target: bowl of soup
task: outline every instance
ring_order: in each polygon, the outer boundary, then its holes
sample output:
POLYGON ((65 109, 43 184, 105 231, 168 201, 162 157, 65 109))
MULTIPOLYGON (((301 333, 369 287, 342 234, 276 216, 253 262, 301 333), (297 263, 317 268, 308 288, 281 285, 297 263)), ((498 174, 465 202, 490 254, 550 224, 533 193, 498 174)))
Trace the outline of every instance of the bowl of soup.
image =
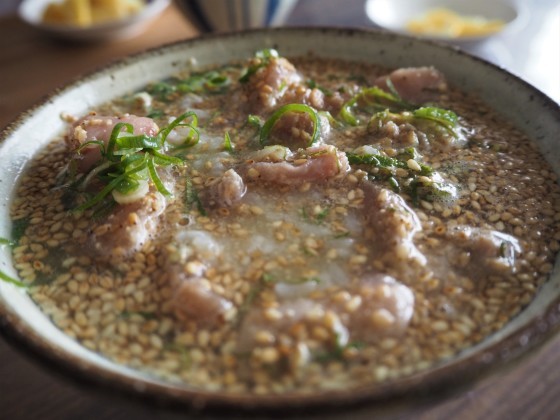
POLYGON ((559 277, 555 269, 559 244, 560 197, 557 137, 560 112, 557 104, 524 81, 480 59, 438 44, 378 31, 286 28, 255 30, 188 40, 131 56, 64 87, 14 121, 1 135, 0 205, 0 311, 4 333, 38 356, 92 383, 147 399, 198 408, 258 413, 335 410, 343 415, 358 407, 376 410, 460 386, 511 364, 546 342, 558 330, 559 277))

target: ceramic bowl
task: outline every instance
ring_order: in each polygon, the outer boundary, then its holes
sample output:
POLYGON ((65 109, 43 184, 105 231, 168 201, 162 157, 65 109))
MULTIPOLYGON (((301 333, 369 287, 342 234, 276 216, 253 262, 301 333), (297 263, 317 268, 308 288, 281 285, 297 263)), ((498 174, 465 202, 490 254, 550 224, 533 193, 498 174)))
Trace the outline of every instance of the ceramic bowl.
POLYGON ((18 14, 22 20, 42 33, 61 39, 76 41, 106 41, 127 39, 138 35, 158 16, 162 13, 169 4, 171 0, 148 0, 145 7, 138 13, 123 19, 118 20, 83 28, 74 26, 51 24, 42 21, 43 14, 48 4, 53 2, 53 0, 23 0, 18 9, 18 14))
POLYGON ((397 33, 413 35, 407 28, 408 23, 413 19, 418 19, 434 9, 444 8, 465 17, 480 17, 489 20, 499 19, 505 24, 500 31, 489 34, 475 36, 455 37, 444 35, 420 35, 420 37, 449 42, 456 44, 469 44, 478 43, 505 31, 511 31, 519 27, 525 19, 525 11, 520 2, 517 6, 510 0, 471 0, 467 1, 459 0, 367 0, 365 7, 366 14, 374 24, 380 27, 397 33))
MULTIPOLYGON (((71 110, 76 115, 84 114, 88 109, 139 88, 152 80, 165 78, 196 61, 198 66, 221 65, 236 59, 245 59, 263 47, 276 47, 286 56, 306 54, 311 51, 318 56, 371 62, 390 67, 433 65, 442 70, 452 85, 481 96, 487 103, 537 141, 543 155, 560 175, 560 148, 557 141, 560 128, 560 107, 548 97, 517 77, 488 63, 453 48, 434 43, 383 32, 345 29, 280 28, 248 31, 222 36, 209 36, 177 43, 130 57, 94 73, 55 92, 43 102, 23 114, 0 135, 0 237, 9 237, 11 226, 9 215, 10 201, 19 177, 29 160, 53 137, 66 127, 59 117, 62 112, 71 110)), ((442 362, 430 369, 390 383, 310 394, 292 394, 276 396, 240 395, 196 390, 149 377, 140 372, 112 362, 85 348, 56 328, 22 289, 0 281, 0 315, 2 331, 23 349, 30 350, 42 360, 73 375, 112 391, 117 390, 148 400, 227 411, 289 414, 299 410, 346 416, 357 407, 369 414, 394 406, 403 408, 411 401, 461 386, 519 360, 551 338, 560 328, 560 275, 558 260, 554 272, 526 309, 499 331, 453 358, 442 362)), ((0 270, 11 276, 16 276, 9 250, 0 246, 0 270)))

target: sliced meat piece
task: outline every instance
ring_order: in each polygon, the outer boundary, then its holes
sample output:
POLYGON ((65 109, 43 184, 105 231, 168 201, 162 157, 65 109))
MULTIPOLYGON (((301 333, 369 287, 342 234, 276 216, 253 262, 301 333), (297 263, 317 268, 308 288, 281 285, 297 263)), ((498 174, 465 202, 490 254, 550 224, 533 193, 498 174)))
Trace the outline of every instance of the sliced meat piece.
POLYGON ((243 319, 238 344, 238 352, 251 352, 254 359, 259 363, 260 348, 273 346, 280 350, 278 357, 274 362, 284 362, 294 370, 314 357, 318 359, 337 353, 336 357, 340 357, 340 353, 344 347, 353 342, 374 342, 383 337, 399 335, 404 333, 412 317, 414 308, 414 295, 410 289, 389 276, 380 274, 372 274, 356 284, 339 289, 353 301, 351 302, 340 300, 341 295, 332 289, 314 301, 305 298, 297 297, 287 300, 275 307, 253 307, 243 319), (305 351, 300 347, 311 340, 314 344, 305 351))
MULTIPOLYGON (((249 107, 253 113, 257 113, 262 114, 270 111, 276 107, 287 89, 291 89, 293 84, 299 84, 302 78, 293 65, 287 59, 274 57, 269 59, 268 63, 251 75, 248 81, 244 85, 244 91, 246 95, 249 107)), ((259 65, 256 61, 253 65, 259 65)), ((257 58, 253 60, 261 60, 257 58)))
MULTIPOLYGON (((133 135, 145 134, 149 136, 154 136, 158 133, 159 129, 157 125, 151 118, 134 116, 128 114, 119 117, 115 116, 102 116, 94 114, 89 114, 73 124, 66 137, 67 144, 74 150, 78 149, 82 144, 88 141, 102 141, 107 144, 114 126, 119 123, 127 123, 133 125, 133 135)), ((76 155, 77 167, 79 172, 88 172, 101 158, 100 147, 92 146, 84 149, 76 155)))
POLYGON ((250 178, 255 179, 282 184, 298 184, 306 182, 315 182, 326 181, 349 171, 349 164, 345 153, 339 152, 334 146, 328 145, 321 145, 308 148, 296 154, 286 161, 282 162, 257 162, 249 165, 247 173, 250 178))
POLYGON ((285 146, 277 145, 273 145, 269 146, 265 146, 264 148, 254 152, 249 155, 249 160, 255 162, 282 162, 287 160, 291 158, 292 154, 291 150, 285 146))
POLYGON ((364 208, 366 224, 371 229, 374 241, 383 260, 393 266, 399 266, 405 261, 415 261, 422 265, 426 265, 426 259, 414 245, 413 238, 416 233, 421 230, 421 224, 415 212, 406 203, 402 197, 386 189, 376 186, 370 182, 365 181, 362 186, 364 193, 364 208))
MULTIPOLYGON (((269 143, 285 146, 294 150, 306 148, 311 146, 312 136, 315 127, 312 119, 308 114, 301 112, 286 112, 276 123, 271 130, 269 143)), ((318 130, 319 138, 312 144, 316 146, 322 144, 328 136, 330 132, 330 123, 327 117, 318 113, 318 130)))
POLYGON ((268 63, 253 74, 244 86, 244 92, 250 112, 262 115, 270 112, 281 105, 292 103, 300 103, 309 105, 318 110, 326 110, 336 114, 348 98, 339 92, 332 92, 327 95, 320 89, 307 87, 302 77, 297 71, 293 64, 284 58, 270 58, 268 63))
POLYGON ((517 239, 507 234, 492 230, 466 226, 457 226, 449 231, 446 236, 451 242, 453 246, 467 252, 469 256, 468 266, 476 271, 480 270, 487 273, 489 272, 498 274, 515 272, 516 255, 521 252, 521 248, 517 239))
POLYGON ((402 99, 415 104, 422 104, 429 101, 434 100, 447 88, 445 77, 441 72, 432 67, 420 67, 416 68, 405 68, 397 69, 388 75, 380 77, 376 80, 374 84, 387 92, 391 91, 387 83, 388 78, 392 84, 402 99))
POLYGON ((233 169, 228 169, 218 181, 209 188, 208 197, 209 205, 215 204, 221 207, 230 207, 244 196, 247 190, 244 182, 241 176, 233 169))
POLYGON ((233 306, 231 302, 215 293, 208 287, 202 278, 185 278, 177 284, 172 300, 172 306, 174 313, 178 319, 185 321, 192 321, 201 326, 212 326, 225 322, 227 313, 233 306))
POLYGON ((175 238, 169 242, 169 246, 164 248, 165 270, 169 284, 173 292, 170 300, 171 308, 177 319, 187 322, 192 322, 201 327, 212 327, 226 322, 233 305, 229 300, 213 291, 210 286, 210 282, 205 278, 208 267, 217 265, 223 250, 220 244, 210 233, 196 230, 180 230, 175 233, 175 238))
POLYGON ((299 84, 297 85, 292 85, 290 90, 289 88, 282 97, 282 103, 301 103, 309 105, 316 109, 325 109, 325 97, 324 93, 320 90, 316 88, 309 88, 303 85, 299 84))
POLYGON ((88 242, 88 249, 92 250, 94 254, 100 257, 109 257, 130 256, 141 249, 146 242, 157 234, 159 218, 166 206, 165 198, 159 193, 154 191, 149 193, 142 199, 129 204, 117 206, 114 212, 92 229, 88 242))
POLYGON ((359 307, 352 311, 346 321, 352 340, 364 342, 375 342, 380 336, 397 335, 404 333, 412 317, 414 308, 414 295, 410 289, 390 276, 381 274, 375 274, 364 278, 360 283, 349 289, 352 296, 358 297, 360 303, 359 307))

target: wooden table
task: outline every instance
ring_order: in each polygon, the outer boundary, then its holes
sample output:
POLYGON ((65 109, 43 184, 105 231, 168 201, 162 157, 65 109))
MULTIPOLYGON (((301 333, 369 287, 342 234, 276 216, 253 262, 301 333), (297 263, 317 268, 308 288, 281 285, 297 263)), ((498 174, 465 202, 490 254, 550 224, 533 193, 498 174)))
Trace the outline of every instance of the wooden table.
MULTIPOLYGON (((12 16, 0 18, 0 128, 53 89, 118 57, 164 43, 197 35, 195 28, 184 21, 175 8, 171 7, 141 36, 132 40, 100 45, 81 45, 55 42, 42 37, 12 16)), ((33 360, 21 355, 0 338, 0 418, 13 420, 26 419, 166 419, 185 418, 181 414, 118 397, 96 392, 45 369, 33 360)), ((560 336, 525 363, 474 386, 469 391, 428 406, 417 407, 397 418, 444 419, 551 419, 560 417, 560 336)))

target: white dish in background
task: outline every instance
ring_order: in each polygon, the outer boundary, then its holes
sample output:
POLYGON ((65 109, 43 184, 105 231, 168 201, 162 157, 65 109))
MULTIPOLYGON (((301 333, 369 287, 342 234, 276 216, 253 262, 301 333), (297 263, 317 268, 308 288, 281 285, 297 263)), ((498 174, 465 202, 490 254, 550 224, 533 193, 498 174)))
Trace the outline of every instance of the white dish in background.
POLYGON ((523 11, 510 0, 391 0, 367 0, 365 7, 366 14, 373 23, 380 27, 394 32, 458 44, 468 44, 483 41, 491 37, 520 26, 524 16, 523 11), (474 36, 454 37, 442 35, 419 35, 408 30, 407 25, 411 20, 422 18, 426 13, 439 8, 448 9, 464 17, 480 17, 490 20, 498 19, 504 21, 504 27, 499 31, 489 34, 474 36))
POLYGON ((140 34, 147 26, 149 23, 162 13, 169 4, 171 0, 148 0, 144 8, 138 13, 127 17, 123 19, 113 21, 88 27, 81 27, 68 25, 44 23, 42 19, 44 11, 49 4, 54 2, 54 0, 23 0, 19 6, 18 13, 20 17, 23 21, 44 33, 61 39, 65 39, 77 41, 105 41, 130 38, 140 34))

